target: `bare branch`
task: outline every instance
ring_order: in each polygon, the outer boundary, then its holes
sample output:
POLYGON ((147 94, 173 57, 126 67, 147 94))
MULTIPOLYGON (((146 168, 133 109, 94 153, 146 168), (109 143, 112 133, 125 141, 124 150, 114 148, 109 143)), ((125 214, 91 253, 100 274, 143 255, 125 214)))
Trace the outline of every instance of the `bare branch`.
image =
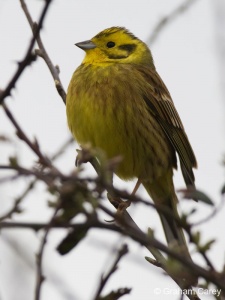
MULTIPOLYGON (((159 207, 138 197, 129 194, 125 191, 120 191, 114 188, 111 181, 113 171, 119 160, 109 162, 104 159, 104 164, 99 166, 91 156, 88 159, 95 168, 98 174, 98 178, 78 178, 79 168, 76 174, 65 175, 60 172, 52 165, 52 161, 42 153, 37 141, 29 139, 16 120, 7 106, 3 102, 3 108, 6 114, 16 129, 18 137, 26 143, 37 156, 43 167, 40 171, 35 168, 27 169, 18 165, 0 166, 0 169, 11 169, 16 171, 18 175, 33 176, 36 178, 30 183, 33 184, 39 179, 43 181, 57 193, 57 204, 53 203, 54 207, 54 213, 50 221, 46 224, 7 222, 0 222, 0 228, 28 228, 34 230, 44 229, 44 233, 37 256, 37 262, 35 300, 40 300, 41 289, 44 278, 42 267, 44 251, 49 233, 53 228, 68 228, 72 230, 88 230, 94 228, 98 228, 115 231, 128 237, 146 247, 157 260, 149 259, 150 263, 162 268, 182 289, 187 287, 182 278, 177 278, 176 274, 174 275, 168 265, 168 261, 164 253, 178 262, 186 270, 191 274, 203 277, 225 291, 224 274, 216 271, 212 263, 209 259, 204 248, 195 241, 192 231, 193 225, 188 223, 185 218, 181 220, 162 207, 159 207), (206 262, 206 268, 202 267, 190 260, 180 253, 178 249, 169 248, 155 239, 154 234, 150 229, 148 234, 142 231, 133 220, 126 210, 122 210, 122 214, 114 213, 101 204, 102 191, 106 191, 110 194, 113 201, 117 196, 123 205, 125 203, 120 199, 127 199, 135 203, 143 203, 158 210, 168 216, 174 219, 179 225, 185 229, 189 236, 190 241, 194 243, 206 262), (70 212, 61 223, 59 209, 64 212, 68 207, 63 202, 65 198, 70 200, 76 196, 77 189, 82 195, 79 205, 83 208, 83 204, 88 202, 92 206, 94 218, 88 218, 85 210, 80 212, 87 217, 86 221, 82 223, 70 224, 70 220, 74 218, 73 212, 70 212), (103 211, 114 219, 119 225, 104 223, 98 220, 97 215, 98 211, 103 211), (93 183, 94 187, 89 189, 87 187, 89 182, 93 183), (76 187, 80 184, 84 188, 82 190, 76 187), (82 193, 85 190, 84 196, 82 193)), ((59 76, 59 68, 54 66, 47 53, 40 37, 40 30, 42 26, 43 19, 40 18, 38 25, 33 21, 24 0, 20 0, 22 8, 33 32, 33 37, 26 56, 19 66, 15 75, 12 79, 13 83, 7 92, 7 87, 0 96, 1 101, 10 94, 18 79, 27 65, 32 62, 35 56, 31 53, 36 39, 39 48, 34 52, 39 56, 43 58, 51 73, 55 83, 58 92, 65 104, 66 98, 66 94, 61 83, 59 76)), ((190 7, 190 6, 198 0, 190 0, 185 2, 177 8, 168 16, 161 20, 154 30, 149 43, 153 43, 165 26, 190 7)), ((107 274, 102 277, 94 299, 96 300, 100 298, 104 287, 112 275, 116 270, 120 260, 127 252, 126 246, 118 252, 116 260, 107 274)), ((30 189, 27 189, 15 203, 12 209, 6 214, 0 218, 0 221, 16 212, 19 208, 20 201, 26 196, 30 189)), ((55 159, 65 150, 64 145, 51 159, 55 159)), ((199 299, 197 295, 187 295, 191 300, 199 299)), ((119 205, 111 201, 111 202, 117 210, 119 205)), ((45 10, 49 2, 51 1, 46 1, 45 10)), ((72 143, 71 138, 66 145, 72 143)), ((90 153, 87 152, 86 159, 90 153)), ((44 19, 44 10, 42 13, 44 19)))
POLYGON ((54 161, 63 154, 67 147, 70 146, 73 142, 74 144, 74 138, 70 136, 59 148, 54 154, 54 155, 51 156, 51 161, 54 161))
POLYGON ((218 205, 214 207, 214 208, 211 213, 207 216, 203 218, 198 221, 192 223, 192 227, 201 225, 209 221, 219 213, 222 209, 225 203, 224 198, 223 196, 222 196, 220 201, 218 205))
MULTIPOLYGON (((89 158, 89 160, 93 166, 99 177, 98 179, 98 183, 103 185, 104 189, 106 189, 108 193, 108 198, 112 205, 118 210, 121 203, 124 207, 125 203, 122 199, 128 199, 132 203, 142 203, 155 209, 159 211, 166 216, 174 219, 174 220, 180 227, 184 228, 187 233, 189 237, 190 242, 194 243, 202 256, 206 263, 211 269, 213 272, 215 269, 213 264, 208 257, 205 251, 197 244, 191 231, 192 225, 188 224, 186 220, 182 220, 177 216, 170 211, 166 207, 154 204, 148 201, 146 201, 135 195, 130 194, 125 191, 121 191, 113 187, 112 183, 108 184, 101 175, 101 167, 99 163, 94 156, 92 158, 90 151, 88 156, 88 150, 84 148, 84 156, 89 158)), ((166 266, 166 261, 158 249, 159 248, 155 249, 155 247, 149 247, 148 249, 156 259, 155 264, 163 266, 166 266)), ((123 217, 125 221, 132 226, 136 230, 140 230, 140 229, 125 209, 122 209, 123 217)), ((180 285, 176 279, 172 275, 171 277, 180 285)), ((149 231, 153 232, 150 227, 149 231)), ((82 153, 83 149, 79 152, 82 153)))
POLYGON ((53 214, 53 215, 45 229, 45 232, 40 245, 40 248, 36 256, 36 266, 37 264, 36 278, 35 295, 34 299, 36 300, 40 300, 40 296, 42 284, 44 280, 44 277, 42 269, 42 264, 44 252, 45 247, 50 230, 51 230, 55 223, 57 214, 61 207, 62 203, 60 202, 59 202, 53 214))
POLYGON ((45 0, 45 4, 43 9, 37 26, 34 32, 30 43, 25 55, 24 59, 20 62, 19 62, 17 70, 11 79, 8 85, 0 94, 0 105, 1 105, 6 97, 10 95, 12 89, 14 88, 17 81, 27 66, 34 61, 35 57, 35 56, 32 52, 35 42, 36 39, 41 29, 47 12, 50 4, 52 0, 45 0))
POLYGON ((33 143, 31 140, 30 140, 14 117, 7 105, 4 102, 2 105, 5 112, 7 116, 16 129, 17 131, 16 133, 18 137, 26 143, 34 153, 38 156, 39 160, 39 162, 42 166, 47 167, 54 169, 58 174, 59 172, 59 170, 58 170, 54 167, 53 166, 50 160, 50 159, 47 158, 47 156, 43 155, 41 151, 38 143, 36 139, 33 143))
POLYGON ((162 18, 158 23, 153 30, 151 34, 147 39, 146 43, 149 45, 152 45, 156 40, 161 32, 165 29, 168 24, 172 22, 183 13, 187 11, 190 7, 198 1, 199 0, 185 0, 183 3, 176 8, 168 15, 162 18))
MULTIPOLYGON (((87 220, 87 222, 83 223, 71 224, 65 225, 67 224, 52 223, 50 228, 59 228, 63 226, 65 228, 67 227, 79 229, 90 228, 99 228, 111 230, 121 233, 131 238, 142 245, 146 246, 147 248, 154 247, 158 249, 172 257, 178 261, 187 268, 193 273, 204 278, 209 281, 213 283, 219 288, 221 288, 225 293, 225 286, 224 275, 217 272, 210 272, 202 267, 184 257, 182 254, 175 251, 169 248, 160 242, 156 239, 148 236, 140 230, 136 230, 129 224, 127 224, 124 220, 119 222, 123 222, 123 228, 110 224, 100 222, 96 219, 91 219, 91 221, 87 220)), ((0 228, 27 228, 37 230, 43 228, 47 224, 28 223, 30 224, 23 223, 7 222, 1 222, 0 228)), ((99 207, 112 217, 117 217, 112 212, 102 205, 99 207)), ((191 297, 191 295, 186 295, 192 299, 198 299, 195 297, 191 297)))
POLYGON ((120 260, 121 260, 124 255, 128 253, 128 247, 125 243, 118 251, 116 257, 116 258, 113 264, 108 272, 105 276, 103 275, 102 275, 99 286, 97 290, 96 294, 94 298, 94 300, 98 300, 100 296, 103 289, 110 278, 113 274, 118 268, 118 264, 120 260))
MULTIPOLYGON (((21 195, 22 196, 18 196, 17 199, 16 199, 14 204, 10 210, 5 214, 0 217, 0 222, 3 220, 7 218, 11 218, 14 213, 18 213, 21 212, 21 211, 19 206, 24 199, 30 191, 31 190, 33 189, 34 184, 35 183, 31 182, 26 189, 21 195)), ((1 227, 1 223, 0 223, 0 227, 1 227)))
MULTIPOLYGON (((28 185, 24 191, 21 195, 22 196, 17 197, 13 206, 8 212, 1 216, 0 217, 0 222, 5 219, 7 218, 11 218, 14 213, 16 213, 20 212, 19 204, 20 206, 20 204, 28 194, 34 187, 38 180, 36 178, 28 184, 28 185)), ((65 149, 72 143, 74 142, 73 138, 71 136, 67 141, 60 146, 60 147, 51 158, 52 163, 55 160, 64 153, 65 149)), ((10 181, 15 180, 19 178, 19 174, 17 175, 11 176, 0 179, 0 184, 4 183, 6 181, 10 181)))
MULTIPOLYGON (((125 192, 126 195, 115 189, 112 184, 108 184, 108 182, 105 182, 105 178, 106 177, 102 178, 102 173, 100 163, 93 157, 91 152, 88 153, 88 149, 84 149, 84 157, 88 158, 94 167, 99 176, 98 181, 99 184, 103 184, 104 187, 109 193, 108 197, 110 201, 114 206, 118 210, 120 204, 124 203, 119 197, 125 198, 123 196, 131 201, 135 202, 142 201, 142 200, 135 196, 130 195, 125 192), (117 199, 118 203, 113 200, 117 199)), ((167 262, 159 250, 163 250, 153 245, 148 245, 147 249, 151 252, 156 259, 155 265, 161 266, 169 275, 180 287, 182 289, 187 288, 187 284, 180 278, 178 278, 168 270, 167 266, 167 262)), ((116 215, 115 220, 119 221, 119 223, 124 229, 124 221, 126 226, 130 225, 135 232, 139 232, 140 236, 143 233, 136 224, 126 210, 122 210, 122 215, 116 215)), ((186 229, 190 237, 191 241, 195 242, 191 233, 191 226, 185 222, 185 224, 178 218, 177 218, 172 214, 171 216, 169 211, 163 209, 164 208, 148 202, 143 201, 146 204, 158 209, 159 210, 173 218, 177 221, 177 223, 186 229)), ((209 263, 209 259, 207 257, 205 252, 202 253, 204 259, 205 259, 207 264, 214 270, 213 265, 209 263)), ((198 299, 198 295, 186 295, 191 299, 198 299)), ((104 207, 100 204, 99 207, 109 214, 111 213, 104 207)), ((79 153, 82 161, 82 149, 79 153)), ((109 168, 110 170, 110 166, 106 166, 109 168)), ((85 162, 88 160, 84 160, 85 162)), ((150 237, 153 238, 153 236, 150 237)))
MULTIPOLYGON (((66 94, 62 85, 59 75, 59 68, 54 66, 45 48, 41 39, 40 34, 37 34, 36 36, 36 40, 39 47, 39 49, 35 50, 36 55, 37 55, 43 58, 47 65, 50 71, 55 82, 55 84, 56 88, 64 103, 66 103, 66 94)), ((35 34, 37 26, 38 25, 34 22, 33 21, 29 11, 26 4, 24 0, 20 0, 22 8, 25 14, 30 26, 33 33, 34 34, 35 34)))
MULTIPOLYGON (((55 228, 55 229, 62 228, 69 228, 78 230, 83 229, 96 228, 110 230, 120 233, 122 233, 122 231, 117 225, 113 224, 103 223, 95 219, 96 220, 92 219, 84 223, 71 223, 57 222, 52 225, 52 229, 55 228)), ((17 228, 26 229, 30 229, 36 231, 38 231, 47 227, 49 223, 35 223, 25 222, 27 223, 19 222, 11 222, 4 221, 0 223, 0 229, 13 229, 17 228)))
MULTIPOLYGON (((196 241, 191 231, 191 227, 188 223, 183 221, 176 217, 169 211, 164 208, 143 200, 139 197, 131 195, 126 192, 122 192, 119 190, 115 189, 112 185, 107 183, 101 176, 102 172, 100 172, 100 177, 96 179, 90 179, 90 181, 95 183, 99 187, 101 186, 108 191, 110 195, 114 195, 111 197, 113 200, 117 197, 122 203, 124 203, 119 197, 126 199, 126 198, 130 200, 134 203, 139 202, 152 207, 159 210, 164 214, 174 219, 178 224, 180 226, 184 228, 188 234, 190 241, 194 243, 202 256, 206 262, 206 264, 210 267, 213 272, 215 269, 206 254, 206 252, 196 241)), ((151 245, 148 249, 153 255, 156 259, 156 263, 159 264, 166 270, 167 262, 156 246, 151 247, 151 245)), ((22 174, 28 175, 32 175, 36 174, 36 176, 48 184, 52 185, 51 180, 46 181, 47 174, 38 172, 33 170, 32 171, 16 166, 18 167, 14 168, 22 174)), ((49 171, 48 175, 49 179, 60 178, 65 182, 65 180, 76 182, 77 180, 77 176, 67 176, 55 174, 49 171)), ((137 225, 133 220, 126 210, 124 210, 122 217, 135 231, 141 231, 137 225)), ((117 204, 112 201, 111 202, 117 210, 118 208, 117 204)), ((180 284, 174 276, 170 276, 177 282, 179 286, 180 284)), ((92 161, 91 154, 87 155, 86 150, 86 154, 92 161)), ((119 224, 123 226, 123 222, 119 224)), ((100 166, 95 169, 100 169, 100 166)), ((88 180, 86 177, 84 181, 88 180)), ((1 169, 4 166, 0 166, 1 169)), ((81 179, 78 180, 81 181, 81 179)))

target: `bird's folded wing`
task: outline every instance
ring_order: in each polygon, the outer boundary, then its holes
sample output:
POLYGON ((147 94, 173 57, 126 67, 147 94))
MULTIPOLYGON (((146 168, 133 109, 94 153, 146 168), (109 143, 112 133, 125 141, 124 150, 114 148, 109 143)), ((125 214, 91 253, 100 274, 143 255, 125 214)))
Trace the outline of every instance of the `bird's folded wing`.
POLYGON ((152 70, 148 68, 140 70, 145 77, 151 87, 143 96, 145 102, 150 110, 154 115, 156 119, 164 131, 178 155, 179 155, 182 173, 186 184, 194 186, 195 178, 192 169, 197 167, 197 162, 194 153, 184 129, 183 125, 174 105, 168 90, 160 77, 157 72, 152 70), (154 87, 154 90, 151 88, 154 87))

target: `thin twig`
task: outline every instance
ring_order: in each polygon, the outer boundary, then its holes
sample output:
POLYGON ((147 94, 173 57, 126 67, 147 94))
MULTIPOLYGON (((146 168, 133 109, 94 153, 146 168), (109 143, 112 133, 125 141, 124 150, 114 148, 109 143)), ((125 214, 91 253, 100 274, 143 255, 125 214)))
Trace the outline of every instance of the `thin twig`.
POLYGON ((14 175, 12 176, 8 176, 0 178, 0 184, 3 184, 7 182, 11 182, 19 178, 19 176, 18 175, 14 175))
MULTIPOLYGON (((47 184, 48 187, 52 182, 54 179, 58 178, 59 175, 57 173, 49 171, 50 172, 45 172, 33 169, 29 169, 22 167, 18 165, 16 166, 4 165, 0 165, 0 169, 5 170, 12 170, 16 171, 19 175, 24 176, 33 176, 47 184)), ((63 174, 62 177, 63 178, 64 178, 63 174)))
MULTIPOLYGON (((28 185, 22 194, 18 197, 17 198, 12 208, 6 213, 0 217, 0 222, 5 219, 7 218, 11 218, 14 213, 18 213, 20 211, 19 206, 20 204, 28 194, 34 187, 38 180, 39 179, 33 179, 28 185)), ((58 150, 51 156, 51 160, 52 162, 60 157, 68 146, 75 141, 74 140, 71 136, 66 142, 62 144, 58 150)), ((11 176, 4 178, 0 179, 0 184, 3 183, 8 180, 10 181, 15 180, 19 178, 19 175, 13 175, 15 176, 11 176)))
MULTIPOLYGON (((173 250, 173 249, 169 248, 160 242, 155 238, 151 236, 147 236, 141 229, 137 230, 130 224, 126 222, 125 218, 121 218, 123 219, 117 220, 122 223, 123 233, 126 235, 148 248, 150 246, 162 251, 163 252, 168 255, 180 262, 183 266, 187 267, 190 271, 192 273, 198 276, 201 276, 207 280, 208 280, 216 285, 220 288, 225 292, 225 282, 223 277, 217 273, 211 272, 198 265, 184 256, 183 254, 173 250)), ((101 204, 100 207, 103 211, 112 216, 116 219, 116 216, 111 213, 105 206, 101 204)), ((191 295, 186 295, 189 296, 191 295)))
MULTIPOLYGON (((52 62, 45 48, 41 39, 40 34, 37 34, 36 36, 36 40, 39 47, 35 52, 38 56, 42 57, 46 63, 50 71, 55 82, 55 84, 56 88, 64 103, 66 103, 66 94, 60 79, 59 75, 59 71, 58 67, 55 67, 52 62)), ((20 0, 21 6, 29 23, 30 26, 33 33, 33 35, 36 31, 37 24, 34 22, 33 21, 30 13, 24 0, 20 0)))
MULTIPOLYGON (((209 281, 213 283, 220 288, 225 292, 225 283, 224 279, 220 273, 209 272, 202 267, 191 261, 182 255, 182 253, 179 253, 169 248, 157 240, 153 237, 150 237, 140 230, 136 230, 129 224, 123 222, 123 229, 117 226, 112 224, 102 223, 96 219, 89 221, 88 219, 86 223, 66 224, 62 224, 56 223, 51 224, 51 228, 60 228, 61 226, 65 228, 74 228, 78 230, 92 228, 98 228, 112 230, 119 233, 122 233, 127 236, 144 246, 149 247, 154 247, 158 249, 172 257, 178 261, 187 268, 193 273, 204 278, 209 281)), ((24 228, 36 230, 42 229, 47 224, 32 223, 6 222, 2 222, 0 228, 24 228)), ((116 216, 109 210, 100 204, 100 208, 109 215, 115 218, 116 216)), ((197 299, 195 298, 189 298, 192 299, 197 299)))
POLYGON ((67 147, 71 145, 73 142, 74 144, 74 139, 73 137, 69 137, 59 148, 51 157, 51 161, 55 161, 57 159, 63 154, 67 147))
POLYGON ((15 127, 17 131, 16 133, 19 138, 24 141, 39 158, 41 164, 49 167, 51 164, 49 160, 41 153, 39 146, 37 142, 32 142, 25 133, 22 129, 18 122, 17 122, 15 118, 8 107, 4 102, 2 105, 2 106, 8 118, 14 126, 15 127))
MULTIPOLYGON (((139 197, 132 195, 126 192, 122 192, 116 189, 112 186, 104 182, 101 182, 100 178, 95 179, 91 178, 91 182, 95 182, 97 184, 102 184, 103 186, 111 195, 123 198, 126 198, 134 202, 139 202, 152 207, 157 208, 161 212, 166 215, 173 218, 177 222, 179 226, 183 227, 187 233, 191 242, 195 243, 195 240, 192 234, 191 230, 191 226, 185 223, 185 224, 178 218, 175 217, 171 212, 167 210, 163 207, 159 207, 152 203, 148 202, 144 200, 139 197)), ((50 183, 46 179, 46 173, 43 174, 39 172, 19 167, 11 167, 21 173, 19 174, 32 175, 36 175, 39 179, 43 180, 48 184, 50 183)), ((156 249, 151 247, 148 249, 153 255, 159 264, 166 265, 165 259, 160 252, 156 249)), ((210 267, 213 272, 215 269, 212 262, 210 260, 207 255, 204 251, 200 251, 200 253, 204 259, 207 265, 210 267)), ((124 217, 128 223, 128 221, 132 223, 132 226, 136 227, 136 229, 140 229, 128 213, 125 211, 124 217)), ((71 177, 67 176, 66 178, 64 175, 63 180, 75 180, 77 179, 76 175, 71 175, 71 177)), ((57 175, 51 172, 48 174, 49 178, 53 178, 57 175)), ((4 167, 0 165, 0 169, 4 167)), ((5 166, 8 170, 9 166, 5 166)), ((83 180, 87 181, 87 177, 83 180)), ((115 204, 115 208, 117 208, 116 206, 115 204)))
POLYGON ((48 235, 51 229, 53 228, 57 214, 61 207, 62 202, 59 202, 54 212, 52 217, 47 225, 45 229, 45 232, 40 245, 40 248, 36 256, 36 263, 37 267, 36 276, 35 295, 34 300, 40 300, 40 296, 42 284, 45 278, 44 277, 42 268, 42 264, 45 246, 46 244, 48 235))
POLYGON ((153 30, 151 34, 147 39, 146 43, 149 45, 151 45, 155 42, 159 35, 168 25, 168 24, 172 22, 183 13, 187 11, 187 9, 191 7, 191 5, 192 5, 198 1, 196 0, 185 0, 183 3, 176 8, 168 15, 162 18, 158 23, 153 30))
POLYGON ((40 149, 40 147, 36 139, 34 142, 31 141, 25 133, 22 128, 17 121, 6 104, 4 102, 2 105, 5 112, 7 116, 17 130, 17 136, 26 143, 33 152, 38 156, 40 164, 45 167, 48 167, 55 170, 58 174, 59 173, 61 172, 53 166, 49 158, 43 154, 40 149))
MULTIPOLYGON (((101 178, 93 179, 89 179, 97 184, 102 184, 105 189, 109 192, 109 194, 118 196, 122 198, 126 198, 135 202, 140 202, 152 207, 156 208, 166 215, 171 217, 182 227, 184 227, 189 236, 191 242, 196 243, 191 232, 191 227, 187 224, 183 224, 180 219, 175 217, 171 212, 167 210, 163 207, 159 207, 152 203, 145 201, 138 197, 133 195, 130 195, 126 192, 122 192, 116 189, 112 186, 104 182, 101 182, 101 178)), ((18 166, 1 166, 0 164, 0 169, 5 167, 7 169, 13 169, 17 170, 20 174, 27 175, 33 175, 42 180, 47 184, 51 184, 51 180, 49 183, 49 179, 53 180, 53 178, 58 178, 59 175, 51 172, 48 173, 48 178, 46 173, 41 172, 33 170, 25 169, 18 166)), ((157 249, 151 247, 148 249, 156 259, 158 263, 164 266, 166 265, 165 259, 162 255, 157 249)), ((207 256, 205 252, 200 252, 205 261, 206 261, 207 265, 211 267, 212 271, 216 270, 215 269, 207 256)), ((65 176, 61 174, 61 180, 67 180, 71 181, 77 180, 76 174, 69 176, 65 176)), ((133 220, 129 214, 125 210, 125 215, 128 221, 132 222, 132 226, 136 226, 136 230, 138 228, 137 224, 133 220)), ((83 181, 87 181, 86 177, 83 181)), ((78 179, 81 180, 83 179, 78 179)))
POLYGON ((201 225, 207 222, 213 218, 217 213, 221 212, 222 209, 225 203, 224 199, 225 198, 221 197, 220 203, 216 206, 215 207, 211 213, 207 216, 205 218, 198 220, 200 221, 192 222, 192 227, 201 225))
MULTIPOLYGON (((90 162, 99 176, 98 180, 100 180, 98 183, 102 183, 103 186, 107 191, 109 195, 108 198, 114 199, 118 198, 127 199, 132 203, 142 203, 153 208, 157 210, 161 213, 168 217, 173 218, 177 225, 184 229, 187 233, 190 241, 196 245, 195 240, 191 231, 192 226, 185 221, 182 220, 172 212, 166 207, 157 205, 148 201, 144 200, 137 196, 127 193, 127 191, 121 191, 113 187, 113 185, 106 182, 101 178, 100 163, 93 156, 90 160, 90 162)), ((157 263, 161 264, 165 266, 165 259, 159 251, 152 247, 148 249, 156 259, 157 263)), ((215 269, 213 264, 210 260, 207 255, 204 251, 199 251, 206 263, 211 269, 213 272, 215 269)), ((126 222, 131 222, 132 226, 136 227, 136 229, 140 229, 125 209, 123 217, 126 218, 126 222)), ((113 206, 118 210, 118 202, 110 201, 113 206)), ((87 149, 85 149, 85 155, 88 156, 87 153, 87 149)), ((121 202, 123 201, 119 199, 121 202)))
POLYGON ((97 290, 94 298, 92 299, 97 300, 100 298, 101 294, 102 291, 108 281, 115 271, 117 270, 119 261, 121 260, 124 255, 128 253, 128 247, 125 243, 118 251, 116 257, 116 258, 113 264, 108 272, 105 276, 103 275, 102 274, 98 289, 97 290))
POLYGON ((35 57, 35 56, 32 52, 36 39, 41 29, 47 12, 50 4, 52 0, 45 0, 45 4, 38 22, 38 24, 34 32, 30 43, 25 55, 24 59, 20 62, 18 63, 18 67, 16 72, 15 73, 12 77, 8 85, 5 89, 1 91, 0 98, 0 105, 2 104, 5 98, 11 94, 11 90, 14 88, 16 83, 23 72, 28 65, 34 61, 35 57))
POLYGON ((30 183, 23 193, 22 192, 21 196, 18 196, 14 203, 14 204, 10 210, 6 213, 0 217, 0 222, 3 222, 1 221, 7 218, 11 218, 14 213, 18 213, 21 212, 21 211, 19 207, 21 203, 30 191, 31 190, 33 189, 34 184, 35 183, 31 182, 30 183))
MULTIPOLYGON (((155 238, 152 234, 151 236, 145 234, 138 226, 126 210, 125 212, 124 210, 122 218, 120 216, 119 218, 111 213, 106 207, 101 204, 99 206, 104 212, 113 217, 118 221, 121 227, 124 231, 123 231, 126 235, 140 243, 148 249, 153 256, 155 257, 156 261, 147 259, 149 262, 155 266, 160 267, 174 280, 181 289, 181 290, 187 287, 185 282, 184 284, 182 278, 180 279, 176 278, 170 271, 167 267, 167 261, 166 259, 159 250, 160 250, 169 255, 169 253, 168 252, 163 250, 164 247, 168 249, 170 249, 164 245, 157 240, 155 238), (138 240, 133 236, 132 232, 134 233, 136 237, 144 237, 151 241, 152 242, 142 244, 143 243, 139 240, 138 240), (162 246, 162 248, 159 247, 154 244, 154 240, 162 246)), ((193 293, 186 296, 191 300, 195 300, 199 299, 198 296, 193 293)), ((189 289, 193 289, 190 286, 189 289)))
MULTIPOLYGON (((69 223, 59 222, 52 224, 52 228, 58 229, 59 228, 63 228, 74 229, 78 231, 82 229, 96 228, 110 230, 120 233, 122 233, 122 230, 116 225, 115 224, 103 223, 95 219, 91 219, 84 223, 69 223)), ((26 229, 30 229, 36 231, 38 231, 47 227, 49 223, 42 223, 24 222, 26 223, 20 222, 4 221, 0 223, 0 229, 13 229, 17 228, 26 229)))

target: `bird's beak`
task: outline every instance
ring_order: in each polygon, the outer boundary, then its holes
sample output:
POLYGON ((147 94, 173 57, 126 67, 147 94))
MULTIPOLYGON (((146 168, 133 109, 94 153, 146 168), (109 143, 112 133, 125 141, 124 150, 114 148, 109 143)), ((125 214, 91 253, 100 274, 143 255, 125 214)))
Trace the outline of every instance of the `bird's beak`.
POLYGON ((87 41, 80 42, 75 44, 76 46, 84 50, 87 50, 96 48, 96 46, 91 40, 87 40, 87 41))

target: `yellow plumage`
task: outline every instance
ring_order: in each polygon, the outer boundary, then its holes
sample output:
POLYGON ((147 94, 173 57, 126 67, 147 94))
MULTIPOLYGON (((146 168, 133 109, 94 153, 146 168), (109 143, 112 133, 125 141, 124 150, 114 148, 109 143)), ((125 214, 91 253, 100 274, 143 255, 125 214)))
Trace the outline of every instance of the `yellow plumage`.
POLYGON ((103 149, 109 158, 120 155, 124 158, 117 171, 117 175, 124 179, 130 179, 134 177, 152 180, 160 175, 172 162, 171 148, 165 135, 160 133, 162 130, 159 124, 155 122, 154 116, 149 114, 147 106, 143 101, 142 96, 139 91, 143 91, 147 88, 145 80, 141 79, 138 71, 129 66, 120 64, 105 67, 89 66, 81 66, 75 73, 68 90, 67 105, 69 127, 74 134, 79 143, 83 144, 90 142, 93 147, 97 147, 103 149), (135 77, 135 85, 132 83, 135 77))
MULTIPOLYGON (((73 74, 68 90, 66 105, 69 128, 77 141, 81 144, 91 143, 92 146, 103 149, 109 159, 120 154, 123 159, 116 172, 119 177, 126 179, 138 178, 143 184, 155 203, 165 205, 177 215, 176 204, 176 197, 172 180, 173 170, 177 165, 175 152, 178 154, 184 179, 187 185, 194 185, 194 177, 192 168, 197 166, 196 159, 170 95, 162 80, 156 71, 150 50, 144 43, 124 28, 118 27, 112 27, 101 32, 89 41, 76 44, 85 51, 86 55, 82 63, 73 74)), ((185 245, 183 233, 173 220, 160 215, 168 243, 177 240, 180 245, 185 245)))

